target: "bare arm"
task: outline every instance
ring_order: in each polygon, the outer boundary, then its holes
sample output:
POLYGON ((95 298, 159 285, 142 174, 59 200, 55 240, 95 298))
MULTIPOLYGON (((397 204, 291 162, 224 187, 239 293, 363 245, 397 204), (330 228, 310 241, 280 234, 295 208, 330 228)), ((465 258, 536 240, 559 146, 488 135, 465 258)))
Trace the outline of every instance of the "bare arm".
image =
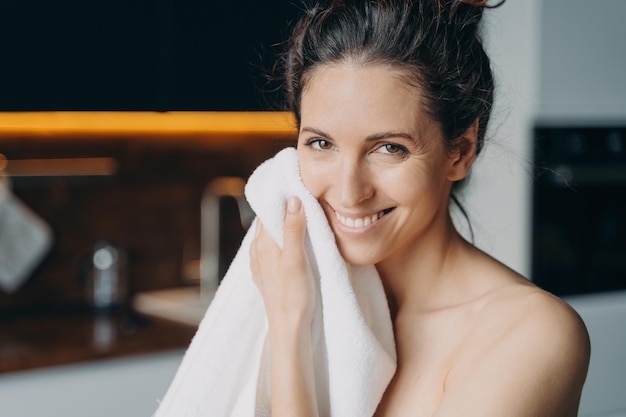
POLYGON ((269 325, 271 404, 272 417, 318 417, 314 380, 311 340, 311 326, 315 301, 315 287, 304 248, 304 240, 306 225, 305 215, 299 200, 293 198, 289 200, 283 231, 284 238, 283 251, 278 247, 260 223, 257 223, 257 235, 251 247, 251 266, 254 279, 264 299, 269 325))

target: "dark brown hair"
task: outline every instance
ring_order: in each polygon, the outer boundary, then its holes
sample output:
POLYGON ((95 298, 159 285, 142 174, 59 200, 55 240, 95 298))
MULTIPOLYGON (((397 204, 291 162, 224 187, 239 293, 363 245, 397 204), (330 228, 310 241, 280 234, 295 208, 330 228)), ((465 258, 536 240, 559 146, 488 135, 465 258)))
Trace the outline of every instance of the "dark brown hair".
POLYGON ((300 124, 300 103, 302 92, 312 71, 322 65, 349 62, 368 64, 385 64, 402 70, 421 90, 424 108, 440 126, 448 147, 453 147, 453 141, 478 120, 478 140, 477 153, 481 151, 492 105, 494 85, 489 60, 483 48, 478 28, 487 1, 457 0, 319 0, 306 8, 303 16, 294 28, 286 51, 282 58, 287 105, 300 124))

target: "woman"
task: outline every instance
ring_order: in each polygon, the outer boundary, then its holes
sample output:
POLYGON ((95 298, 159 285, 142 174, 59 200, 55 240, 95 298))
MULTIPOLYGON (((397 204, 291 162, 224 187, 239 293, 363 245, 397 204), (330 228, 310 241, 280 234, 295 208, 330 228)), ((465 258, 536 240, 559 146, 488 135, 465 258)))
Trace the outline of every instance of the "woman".
MULTIPOLYGON (((376 416, 576 417, 589 359, 589 339, 583 323, 571 308, 468 243, 456 232, 448 210, 456 186, 464 180, 482 146, 492 104, 493 82, 488 61, 477 32, 486 1, 456 0, 346 0, 318 2, 296 25, 285 59, 287 96, 299 126, 297 149, 303 182, 323 207, 342 255, 349 264, 376 266, 386 292, 394 326, 398 361, 397 370, 378 407, 376 416)), ((270 329, 272 416, 317 416, 311 354, 311 325, 315 293, 304 250, 305 214, 298 199, 289 200, 284 227, 284 250, 280 251, 261 225, 251 249, 251 265, 256 283, 264 298, 270 329)))

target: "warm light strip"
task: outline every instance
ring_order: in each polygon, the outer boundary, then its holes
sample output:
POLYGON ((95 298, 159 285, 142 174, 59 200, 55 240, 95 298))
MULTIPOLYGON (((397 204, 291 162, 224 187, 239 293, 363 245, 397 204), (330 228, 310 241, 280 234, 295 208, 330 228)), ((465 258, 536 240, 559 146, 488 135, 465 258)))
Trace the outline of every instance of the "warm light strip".
POLYGON ((295 125, 292 114, 285 112, 79 112, 0 112, 0 138, 28 137, 75 138, 106 137, 131 137, 136 136, 169 137, 200 136, 209 138, 229 136, 256 137, 260 136, 273 137, 293 137, 295 133, 295 125))

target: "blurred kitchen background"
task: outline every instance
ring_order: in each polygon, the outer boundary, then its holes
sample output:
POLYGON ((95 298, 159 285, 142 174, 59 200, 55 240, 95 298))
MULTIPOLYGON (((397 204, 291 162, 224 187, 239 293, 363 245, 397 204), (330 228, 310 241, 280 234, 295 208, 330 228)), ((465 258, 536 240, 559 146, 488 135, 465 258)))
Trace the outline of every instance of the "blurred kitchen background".
MULTIPOLYGON (((106 2, 7 0, 0 3, 0 266, 0 416, 150 416, 168 386, 214 286, 236 250, 249 218, 240 196, 242 182, 258 164, 294 138, 290 116, 278 111, 277 82, 269 77, 274 57, 298 8, 288 1, 113 0, 106 2)), ((626 66, 626 3, 622 0, 509 1, 503 7, 486 13, 484 34, 499 87, 488 144, 473 173, 464 198, 479 247, 572 304, 586 320, 592 339, 592 361, 580 411, 583 417, 626 417, 626 179, 626 85, 621 78, 626 66)))

